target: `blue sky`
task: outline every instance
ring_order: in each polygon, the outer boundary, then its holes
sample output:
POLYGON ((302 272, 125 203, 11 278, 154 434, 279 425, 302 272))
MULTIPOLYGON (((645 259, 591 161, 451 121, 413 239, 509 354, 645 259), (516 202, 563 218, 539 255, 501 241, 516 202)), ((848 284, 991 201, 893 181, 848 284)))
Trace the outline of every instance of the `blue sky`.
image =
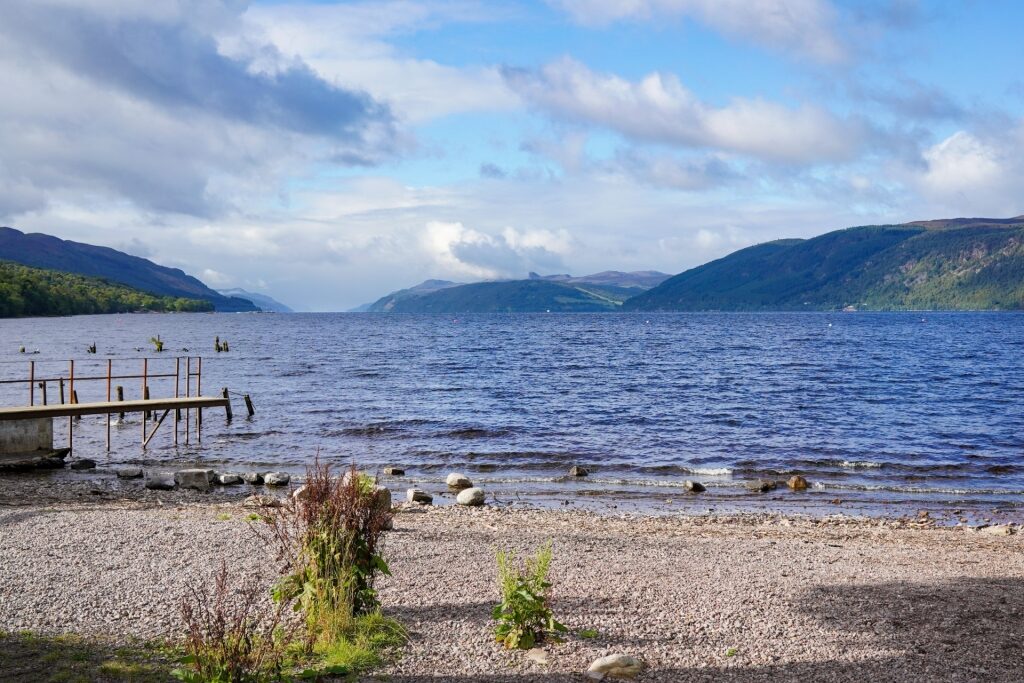
POLYGON ((241 0, 5 0, 0 32, 0 108, 0 224, 120 248, 192 272, 214 286, 260 290, 306 310, 342 310, 430 277, 467 281, 541 273, 655 269, 674 273, 766 239, 811 236, 845 226, 966 215, 1009 216, 1023 213, 1024 179, 1024 2, 777 0, 560 0, 500 3, 421 0, 366 2, 245 2, 241 0))

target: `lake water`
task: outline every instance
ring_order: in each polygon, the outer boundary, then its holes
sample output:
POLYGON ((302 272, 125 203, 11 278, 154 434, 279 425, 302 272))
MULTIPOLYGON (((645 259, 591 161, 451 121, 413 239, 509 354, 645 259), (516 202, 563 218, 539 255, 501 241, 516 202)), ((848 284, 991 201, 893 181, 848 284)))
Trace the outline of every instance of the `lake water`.
MULTIPOLYGON (((235 420, 227 425, 220 409, 205 414, 202 445, 174 446, 166 424, 143 455, 138 417, 114 427, 114 452, 104 453, 104 417, 86 417, 75 425, 76 454, 108 462, 202 463, 219 468, 277 468, 299 473, 313 456, 367 468, 402 465, 408 475, 387 482, 398 490, 415 484, 440 493, 448 471, 462 471, 503 501, 522 498, 547 504, 728 510, 770 507, 797 510, 858 512, 935 506, 1016 514, 1024 508, 1024 315, 1002 313, 834 314, 529 314, 446 317, 357 314, 221 314, 125 315, 0 321, 0 373, 3 379, 26 378, 28 360, 36 360, 36 375, 58 376, 67 366, 54 359, 77 358, 76 375, 105 375, 107 357, 115 358, 115 372, 137 373, 143 354, 152 357, 150 372, 168 372, 176 355, 203 355, 204 394, 228 387, 235 397, 235 420), (761 477, 784 478, 797 472, 814 484, 806 493, 749 494, 741 483, 761 477), (708 485, 708 494, 688 496, 681 486, 689 478, 708 485), (160 355, 145 351, 150 337, 159 334, 169 349, 160 355), (214 335, 230 340, 230 353, 213 354, 214 335), (592 472, 582 481, 564 476, 577 463, 592 472), (251 394, 258 413, 246 420, 242 394, 251 394), (86 356, 86 347, 95 340, 99 354, 86 356), (21 356, 20 345, 39 355, 21 356)), ((27 404, 27 385, 0 385, 0 400, 7 405, 27 404)), ((105 400, 105 382, 77 383, 80 401, 105 400)), ((171 379, 150 382, 154 398, 174 391, 171 379)), ((128 398, 138 397, 141 381, 122 380, 128 398)), ((57 442, 67 438, 62 420, 57 442)))

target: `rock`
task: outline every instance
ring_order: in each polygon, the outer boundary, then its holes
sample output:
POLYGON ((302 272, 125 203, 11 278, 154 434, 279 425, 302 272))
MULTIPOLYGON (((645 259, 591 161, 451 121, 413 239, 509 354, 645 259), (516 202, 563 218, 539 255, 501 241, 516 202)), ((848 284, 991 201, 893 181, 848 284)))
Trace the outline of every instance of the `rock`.
POLYGON ((1012 526, 1008 524, 1003 524, 999 525, 985 526, 979 530, 990 535, 998 535, 1005 536, 1013 534, 1014 530, 1012 526))
POLYGON ((263 481, 268 486, 286 486, 290 481, 290 475, 282 472, 268 472, 263 474, 263 481))
POLYGON ((745 483, 745 487, 749 490, 757 492, 766 492, 777 488, 777 483, 773 480, 760 479, 751 481, 745 483))
POLYGON ((702 483, 688 480, 684 481, 684 489, 694 493, 698 493, 706 491, 706 487, 702 483))
POLYGON ((405 474, 405 470, 401 468, 397 467, 386 467, 382 470, 384 474, 390 476, 402 476, 405 474))
POLYGON ((456 504, 467 506, 482 506, 485 502, 486 495, 483 489, 476 487, 470 487, 459 492, 456 499, 456 504))
POLYGON ((277 508, 282 507, 283 504, 281 500, 274 496, 270 495, 261 495, 258 494, 247 497, 242 504, 244 508, 262 508, 266 507, 277 508))
POLYGON ((374 487, 375 502, 378 508, 386 511, 390 511, 392 504, 392 496, 390 490, 386 487, 378 485, 374 487))
POLYGON ((309 495, 309 490, 306 485, 302 485, 297 489, 292 492, 291 497, 296 500, 304 500, 308 499, 309 495))
POLYGON ((406 497, 408 502, 415 503, 419 503, 428 505, 432 504, 433 496, 420 489, 414 488, 407 489, 406 497))
POLYGON ((449 487, 455 489, 465 489, 470 488, 473 486, 468 477, 460 473, 452 473, 447 476, 446 482, 449 487))
POLYGON ((548 657, 546 652, 541 648, 531 648, 526 654, 527 659, 541 665, 548 665, 548 657))
POLYGON ((263 474, 258 472, 250 471, 242 474, 242 478, 245 483, 253 485, 259 485, 263 483, 263 474))
POLYGON ((569 476, 576 477, 585 477, 589 475, 589 471, 585 468, 580 466, 573 466, 569 471, 569 476))
POLYGON ((191 468, 178 471, 174 473, 174 478, 177 484, 183 488, 188 488, 200 491, 209 491, 211 482, 213 481, 214 475, 213 470, 198 468, 191 468))
POLYGON ((792 490, 797 491, 805 490, 810 487, 808 481, 803 476, 797 475, 793 475, 787 482, 787 486, 792 490))
POLYGON ((71 470, 84 470, 93 469, 97 466, 94 460, 86 458, 81 459, 76 459, 71 462, 69 466, 71 470))
POLYGON ((146 470, 145 475, 144 484, 145 488, 153 490, 173 490, 177 485, 175 473, 171 472, 157 472, 146 470))
POLYGON ((595 660, 588 669, 587 676, 595 680, 602 680, 606 677, 625 679, 633 679, 643 670, 644 664, 640 659, 624 654, 612 654, 595 660))
POLYGON ((143 477, 143 469, 140 467, 124 467, 116 470, 116 476, 125 479, 134 479, 143 477))
POLYGON ((243 483, 243 479, 240 475, 231 473, 217 473, 215 476, 215 482, 220 485, 224 486, 233 485, 238 485, 243 483))

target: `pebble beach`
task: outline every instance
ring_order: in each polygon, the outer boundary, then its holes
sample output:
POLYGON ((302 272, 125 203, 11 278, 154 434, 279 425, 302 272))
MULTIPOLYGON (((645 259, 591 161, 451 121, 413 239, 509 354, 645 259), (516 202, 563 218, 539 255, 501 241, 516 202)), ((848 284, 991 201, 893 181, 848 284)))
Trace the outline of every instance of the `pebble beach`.
MULTIPOLYGON (((588 665, 601 656, 622 652, 645 663, 640 681, 1021 681, 1024 674, 1024 536, 1015 525, 942 527, 927 519, 804 518, 777 514, 640 516, 493 506, 471 508, 400 505, 384 549, 394 575, 379 584, 385 612, 401 621, 411 632, 410 643, 369 680, 471 682, 584 681, 588 665), (493 641, 490 611, 497 598, 494 555, 501 548, 526 554, 550 539, 553 543, 554 611, 571 630, 564 643, 547 643, 540 652, 505 651, 493 641)), ((272 582, 276 566, 239 497, 163 492, 138 500, 82 493, 63 500, 4 499, 0 508, 0 631, 76 635, 108 643, 169 637, 181 632, 177 603, 187 585, 208 578, 224 558, 234 572, 272 582)))

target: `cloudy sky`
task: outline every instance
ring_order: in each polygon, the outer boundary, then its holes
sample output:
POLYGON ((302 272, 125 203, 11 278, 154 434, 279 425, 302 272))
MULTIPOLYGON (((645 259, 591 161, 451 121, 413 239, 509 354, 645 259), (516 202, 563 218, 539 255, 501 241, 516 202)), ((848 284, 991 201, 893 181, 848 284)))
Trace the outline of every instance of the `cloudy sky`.
POLYGON ((782 237, 809 236, 852 225, 967 215, 1004 216, 1024 214, 1024 2, 1007 1, 815 0, 630 0, 305 2, 224 0, 0 0, 0 224, 118 248, 193 272, 210 285, 263 291, 303 310, 343 310, 430 277, 465 281, 540 273, 654 269, 674 273, 753 243, 782 237))

